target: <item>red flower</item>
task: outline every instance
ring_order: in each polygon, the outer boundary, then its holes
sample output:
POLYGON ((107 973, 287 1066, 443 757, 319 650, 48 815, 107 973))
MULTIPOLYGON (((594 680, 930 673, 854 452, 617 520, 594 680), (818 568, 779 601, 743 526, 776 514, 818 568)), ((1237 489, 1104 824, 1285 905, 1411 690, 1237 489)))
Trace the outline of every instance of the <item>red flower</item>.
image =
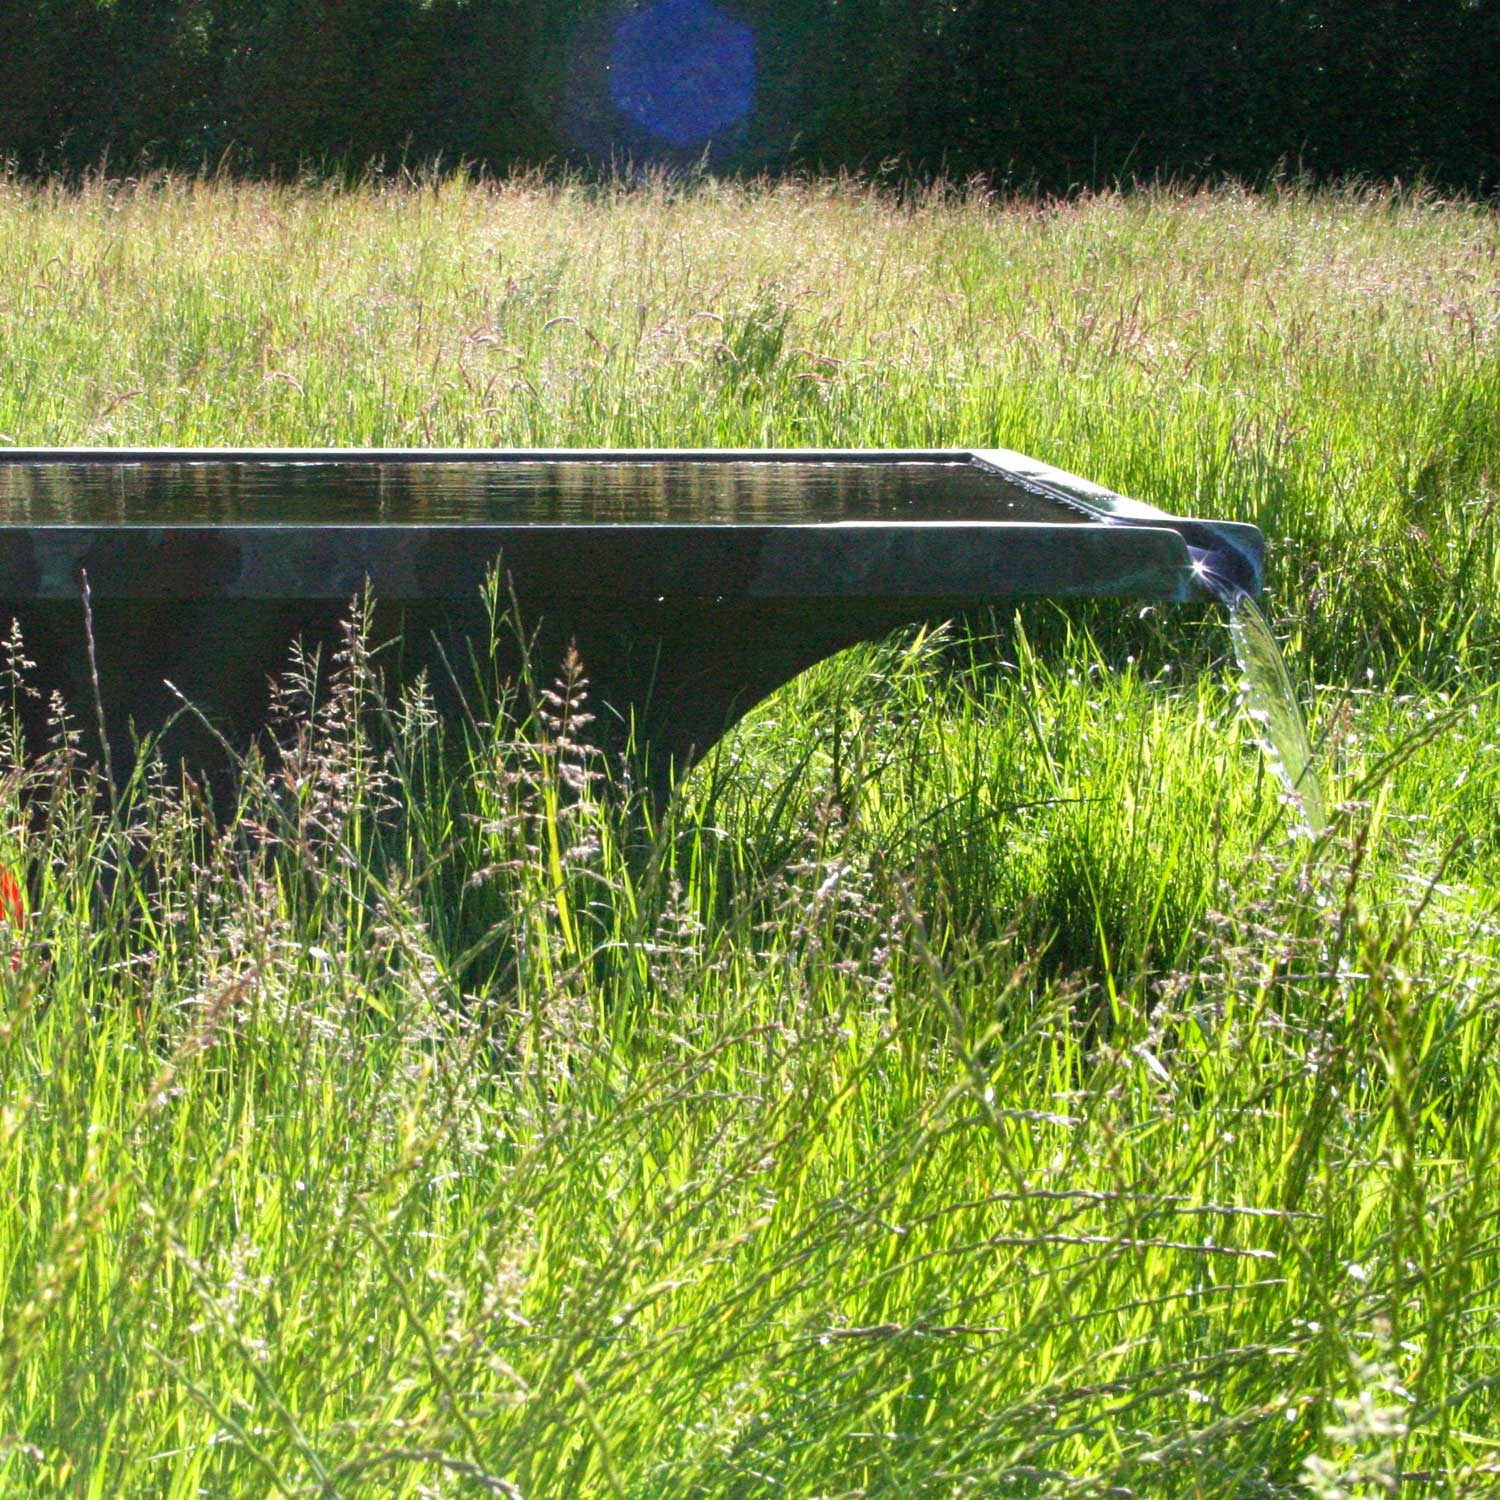
MULTIPOLYGON (((10 923, 18 934, 25 921, 26 909, 22 887, 10 870, 0 866, 0 919, 10 923)), ((11 964, 13 971, 19 968, 20 956, 19 946, 12 950, 11 964)))

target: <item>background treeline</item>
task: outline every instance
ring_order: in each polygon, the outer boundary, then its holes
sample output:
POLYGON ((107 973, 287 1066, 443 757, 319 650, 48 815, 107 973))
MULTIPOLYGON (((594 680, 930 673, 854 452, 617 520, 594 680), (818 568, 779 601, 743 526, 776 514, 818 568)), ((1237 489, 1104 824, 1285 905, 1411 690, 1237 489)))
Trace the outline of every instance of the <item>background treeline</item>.
MULTIPOLYGON (((1051 190, 1159 175, 1264 177, 1280 165, 1315 177, 1396 176, 1485 190, 1500 180, 1500 0, 722 0, 719 9, 754 28, 759 74, 756 113, 706 150, 716 169, 841 168, 947 174, 1051 190)), ((495 171, 547 161, 699 162, 705 150, 665 151, 615 109, 608 94, 609 25, 631 5, 597 0, 0 0, 0 156, 24 172, 167 166, 191 169, 228 162, 243 172, 283 174, 305 168, 466 160, 495 171)))

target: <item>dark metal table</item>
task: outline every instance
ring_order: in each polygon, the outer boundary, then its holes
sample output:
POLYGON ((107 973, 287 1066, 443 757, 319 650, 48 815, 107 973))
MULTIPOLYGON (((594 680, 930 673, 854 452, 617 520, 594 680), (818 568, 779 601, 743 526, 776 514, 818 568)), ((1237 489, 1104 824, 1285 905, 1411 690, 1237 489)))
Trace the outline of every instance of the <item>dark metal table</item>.
MULTIPOLYGON (((169 681, 232 740, 249 736, 265 721, 268 677, 285 667, 294 637, 326 645, 366 583, 378 602, 377 636, 400 635, 402 670, 427 667, 438 684, 489 637, 481 585, 499 562, 547 673, 576 642, 602 719, 621 738, 629 725, 656 770, 689 765, 747 708, 808 665, 857 641, 978 603, 1033 596, 1187 600, 1227 588, 1259 592, 1263 543, 1253 526, 1173 517, 1025 456, 1007 451, 581 451, 12 449, 0 451, 0 628, 14 615, 45 684, 79 706, 91 704, 81 593, 85 575, 90 588, 102 694, 111 739, 129 745, 128 724, 157 729, 178 706, 169 681)), ((212 758, 211 737, 181 724, 175 749, 212 758)))

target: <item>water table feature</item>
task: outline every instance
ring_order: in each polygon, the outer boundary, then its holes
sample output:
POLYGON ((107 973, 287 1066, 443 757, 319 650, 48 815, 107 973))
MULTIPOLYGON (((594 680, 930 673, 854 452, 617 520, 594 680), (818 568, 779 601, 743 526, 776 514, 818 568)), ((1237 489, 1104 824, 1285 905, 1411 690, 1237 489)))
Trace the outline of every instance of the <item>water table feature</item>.
POLYGON ((241 744, 265 724, 271 677, 285 669, 294 639, 330 648, 355 596, 368 586, 377 604, 375 639, 398 638, 395 670, 426 669, 441 698, 491 639, 483 585, 499 564, 545 679, 576 643, 605 739, 633 739, 658 784, 692 764, 748 708, 817 660, 903 624, 943 618, 964 607, 1030 596, 1176 601, 1218 597, 1231 604, 1259 594, 1263 555, 1261 533, 1244 524, 1174 517, 1014 451, 9 449, 0 452, 0 630, 15 617, 44 689, 59 691, 88 729, 97 719, 85 623, 85 583, 104 720, 118 760, 131 747, 130 724, 155 731, 189 700, 213 727, 179 716, 166 747, 187 759, 223 762, 217 735, 241 744))

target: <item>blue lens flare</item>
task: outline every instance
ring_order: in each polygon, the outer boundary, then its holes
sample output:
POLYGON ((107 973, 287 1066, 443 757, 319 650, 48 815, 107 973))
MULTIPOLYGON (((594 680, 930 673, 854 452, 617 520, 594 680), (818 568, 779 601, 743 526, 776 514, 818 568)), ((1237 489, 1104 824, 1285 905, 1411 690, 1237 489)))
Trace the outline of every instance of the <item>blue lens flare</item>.
POLYGON ((677 149, 694 148, 747 119, 754 106, 756 63, 753 30, 704 0, 654 0, 621 19, 615 27, 609 62, 609 94, 618 109, 654 137, 677 149))

